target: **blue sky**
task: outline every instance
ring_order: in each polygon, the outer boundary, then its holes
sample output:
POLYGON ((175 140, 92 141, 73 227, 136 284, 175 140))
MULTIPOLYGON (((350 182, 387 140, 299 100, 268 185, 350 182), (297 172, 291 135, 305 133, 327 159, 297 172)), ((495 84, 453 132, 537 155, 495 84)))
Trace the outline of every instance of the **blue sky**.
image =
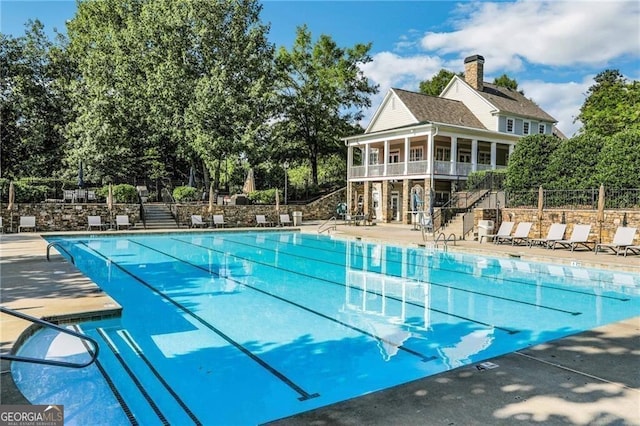
MULTIPOLYGON (((370 117, 390 86, 416 91, 420 81, 431 78, 442 68, 457 72, 462 71, 464 57, 478 53, 485 57, 485 82, 505 73, 518 81, 520 89, 558 120, 558 127, 570 137, 581 125, 573 122, 595 75, 606 69, 618 69, 627 79, 640 80, 640 1, 601 0, 543 1, 538 0, 485 2, 469 1, 283 1, 264 0, 261 20, 271 26, 269 37, 275 45, 289 47, 294 40, 296 26, 307 24, 314 38, 322 34, 330 35, 339 45, 345 47, 360 43, 372 43, 373 62, 365 65, 362 70, 372 81, 380 85, 380 94, 373 98, 373 106, 365 117, 370 117)), ((51 33, 54 27, 63 32, 65 21, 74 17, 75 1, 0 0, 0 31, 17 37, 24 33, 24 23, 29 19, 39 19, 51 33)))

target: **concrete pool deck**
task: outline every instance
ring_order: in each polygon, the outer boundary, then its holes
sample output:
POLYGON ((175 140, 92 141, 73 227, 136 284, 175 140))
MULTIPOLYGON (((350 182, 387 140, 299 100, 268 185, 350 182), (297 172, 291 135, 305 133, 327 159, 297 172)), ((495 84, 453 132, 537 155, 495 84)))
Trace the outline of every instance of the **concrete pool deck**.
MULTIPOLYGON (((503 425, 524 424, 564 425, 611 424, 640 425, 640 316, 489 360, 494 368, 471 365, 273 422, 278 425, 503 425)), ((37 317, 58 318, 117 315, 120 307, 53 249, 50 263, 46 258, 47 243, 38 233, 0 235, 0 304, 37 317)), ((554 250, 460 241, 448 244, 448 250, 500 255, 586 267, 611 268, 640 274, 640 255, 626 257, 582 251, 554 250)), ((385 225, 371 226, 339 226, 333 234, 340 238, 357 238, 403 245, 432 244, 407 225, 385 225)), ((30 323, 3 314, 0 318, 0 351, 10 352, 30 323)), ((7 362, 3 361, 0 402, 4 404, 23 404, 27 402, 13 384, 7 362)), ((317 233, 317 224, 307 223, 300 227, 301 232, 317 233)))

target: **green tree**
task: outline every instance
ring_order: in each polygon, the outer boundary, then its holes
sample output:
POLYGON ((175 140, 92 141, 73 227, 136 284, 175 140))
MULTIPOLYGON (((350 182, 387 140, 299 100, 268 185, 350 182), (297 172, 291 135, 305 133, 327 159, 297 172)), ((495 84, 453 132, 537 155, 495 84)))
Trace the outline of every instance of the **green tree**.
POLYGON ((276 56, 278 103, 273 142, 277 143, 276 155, 285 158, 290 153, 303 153, 310 165, 313 184, 318 185, 318 161, 321 156, 337 153, 345 154, 346 150, 339 137, 352 131, 355 124, 362 116, 362 108, 371 106, 369 95, 377 93, 377 86, 372 85, 362 72, 359 66, 372 61, 369 52, 372 44, 357 44, 350 48, 340 48, 328 35, 321 35, 314 44, 311 33, 305 25, 297 28, 296 39, 291 51, 281 47, 276 56))
POLYGON ((464 77, 464 73, 460 73, 456 74, 452 72, 445 69, 441 69, 432 79, 420 82, 419 89, 420 93, 421 93, 433 96, 439 96, 447 85, 455 75, 462 77, 464 77))
POLYGON ((640 188, 640 130, 636 129, 628 129, 606 138, 599 159, 597 166, 597 181, 605 185, 606 187, 619 189, 640 188))
POLYGON ((506 189, 510 191, 526 191, 539 186, 547 184, 546 178, 547 174, 545 167, 548 164, 551 157, 560 144, 560 140, 554 136, 550 135, 530 135, 520 139, 509 159, 507 170, 507 178, 505 184, 506 189))
MULTIPOLYGON (((497 86, 504 87, 511 90, 516 91, 518 91, 518 85, 517 81, 516 80, 511 78, 505 74, 502 75, 494 79, 493 84, 497 86)), ((521 94, 525 94, 524 93, 523 91, 519 91, 521 94)))
POLYGON ((557 149, 550 155, 548 164, 546 168, 544 183, 545 188, 566 190, 569 189, 586 189, 598 187, 599 182, 596 176, 600 155, 604 142, 604 138, 594 135, 581 135, 567 140, 561 141, 557 149))
POLYGON ((603 136, 608 136, 629 129, 640 129, 640 82, 634 80, 630 82, 622 76, 618 70, 605 70, 595 77, 595 84, 588 89, 587 97, 576 119, 582 121, 581 133, 592 133, 603 136))
POLYGON ((2 117, 0 121, 1 158, 0 173, 4 176, 18 177, 29 176, 50 177, 62 167, 59 161, 64 144, 62 132, 66 120, 65 109, 66 105, 65 92, 55 83, 60 74, 67 72, 60 56, 60 48, 50 41, 44 32, 44 27, 41 22, 36 20, 27 22, 25 36, 14 38, 0 33, 0 94, 0 113, 2 117))

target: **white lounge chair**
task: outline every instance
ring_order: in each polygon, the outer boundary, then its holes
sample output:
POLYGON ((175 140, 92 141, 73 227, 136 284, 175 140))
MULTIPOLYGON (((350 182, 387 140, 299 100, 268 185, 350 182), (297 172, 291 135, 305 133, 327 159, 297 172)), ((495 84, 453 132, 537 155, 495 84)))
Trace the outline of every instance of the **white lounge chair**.
POLYGON ((552 243, 551 248, 555 249, 558 245, 564 248, 570 248, 571 251, 573 251, 579 246, 583 246, 589 250, 593 250, 589 245, 595 246, 595 241, 588 241, 589 237, 591 225, 574 225, 570 239, 564 240, 559 240, 552 243))
POLYGON ((21 216, 18 228, 18 232, 21 232, 23 228, 24 229, 33 229, 34 233, 36 230, 36 225, 35 216, 21 216))
POLYGON ((224 216, 222 215, 213 215, 213 222, 215 227, 223 227, 227 224, 226 223, 224 220, 224 216))
POLYGON ((515 224, 514 222, 504 221, 506 222, 502 222, 496 234, 481 235, 480 239, 480 243, 482 243, 482 239, 485 238, 490 238, 495 241, 495 238, 500 237, 505 237, 510 235, 515 224))
POLYGON ((289 226, 293 225, 293 223, 290 218, 289 214, 281 214, 279 215, 280 225, 283 226, 289 226))
POLYGON ((595 249, 595 255, 602 249, 609 249, 613 251, 616 255, 623 253, 628 246, 632 246, 634 241, 637 228, 633 227, 618 227, 614 236, 613 243, 602 243, 596 244, 595 249))
POLYGON ((203 228, 207 227, 207 223, 202 221, 202 216, 200 215, 191 215, 191 228, 203 228))
POLYGON ((529 247, 532 247, 534 245, 541 245, 549 248, 552 243, 563 239, 566 228, 566 224, 554 223, 549 229, 546 238, 535 238, 529 239, 529 247))
POLYGON ((256 215, 256 227, 261 227, 259 226, 266 227, 271 226, 274 224, 272 222, 268 221, 267 220, 265 215, 256 215))
POLYGON ((121 227, 125 227, 128 229, 132 226, 127 215, 117 215, 116 218, 116 230, 120 230, 121 227))
POLYGON ((520 222, 517 227, 513 235, 503 236, 497 236, 494 243, 499 244, 503 242, 509 242, 513 245, 520 242, 526 243, 528 240, 528 235, 532 226, 532 222, 520 222))
MULTIPOLYGON (((624 256, 626 257, 629 252, 633 253, 634 254, 640 254, 640 245, 631 245, 633 246, 629 246, 625 247, 624 256)), ((1 225, 1 220, 0 223, 1 225)))
POLYGON ((93 228, 99 228, 97 229, 102 230, 104 229, 104 225, 101 220, 101 216, 87 216, 88 224, 87 230, 91 230, 93 228))

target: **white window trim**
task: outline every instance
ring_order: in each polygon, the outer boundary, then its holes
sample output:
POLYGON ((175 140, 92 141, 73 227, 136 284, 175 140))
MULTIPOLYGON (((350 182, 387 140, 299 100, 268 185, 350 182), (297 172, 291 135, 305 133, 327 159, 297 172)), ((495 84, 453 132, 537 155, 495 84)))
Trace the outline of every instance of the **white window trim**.
POLYGON ((523 135, 530 135, 531 133, 531 122, 529 121, 523 121, 523 135))
POLYGON ((541 134, 546 134, 546 123, 539 123, 538 128, 538 132, 541 134), (542 128, 542 132, 540 131, 542 128))
POLYGON ((388 163, 391 164, 396 164, 400 163, 400 150, 398 149, 393 149, 395 150, 390 150, 388 154, 388 163), (393 157, 397 157, 397 161, 391 161, 392 156, 393 157))
POLYGON ((514 133, 515 131, 515 118, 510 117, 506 117, 505 128, 506 133, 514 133), (509 121, 511 121, 511 130, 509 130, 509 121))
POLYGON ((372 165, 376 165, 380 164, 379 161, 379 148, 370 148, 369 155, 369 162, 368 164, 372 165))
POLYGON ((410 161, 422 161, 424 158, 424 150, 422 146, 418 147, 414 147, 410 148, 410 161), (416 154, 420 153, 419 154, 419 155, 416 154))
POLYGON ((436 161, 450 161, 451 155, 451 148, 446 146, 436 146, 436 148, 435 157, 436 161), (442 159, 438 159, 439 155, 437 154, 442 151, 442 159), (448 159, 444 158, 448 157, 448 159), (445 154, 449 153, 448 154, 448 155, 445 154))

